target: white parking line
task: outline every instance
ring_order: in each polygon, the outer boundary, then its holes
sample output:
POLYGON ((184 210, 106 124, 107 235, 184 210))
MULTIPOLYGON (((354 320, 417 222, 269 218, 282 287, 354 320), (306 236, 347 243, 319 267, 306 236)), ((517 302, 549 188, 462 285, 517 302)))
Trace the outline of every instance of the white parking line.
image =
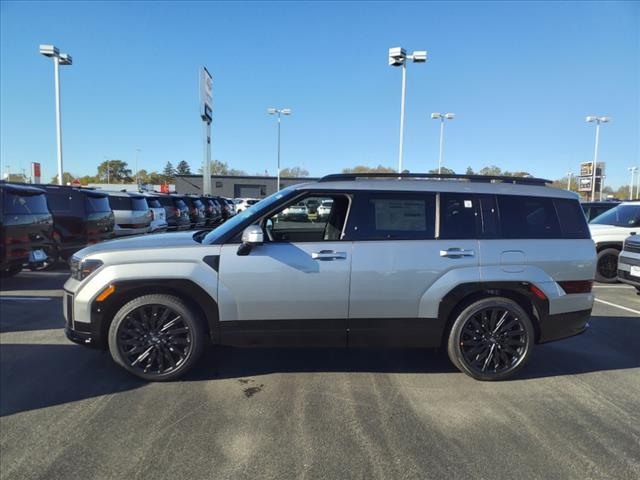
POLYGON ((640 311, 636 310, 623 306, 596 298, 595 301, 604 304, 618 308, 627 311, 640 315, 640 311))

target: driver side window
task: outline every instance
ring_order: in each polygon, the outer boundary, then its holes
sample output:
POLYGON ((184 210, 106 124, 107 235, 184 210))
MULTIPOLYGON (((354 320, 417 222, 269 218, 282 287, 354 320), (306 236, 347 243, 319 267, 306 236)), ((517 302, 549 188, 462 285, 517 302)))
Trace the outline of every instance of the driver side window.
POLYGON ((302 242, 335 241, 341 240, 350 200, 346 195, 314 195, 295 199, 275 214, 263 220, 263 228, 267 237, 270 242, 302 242))

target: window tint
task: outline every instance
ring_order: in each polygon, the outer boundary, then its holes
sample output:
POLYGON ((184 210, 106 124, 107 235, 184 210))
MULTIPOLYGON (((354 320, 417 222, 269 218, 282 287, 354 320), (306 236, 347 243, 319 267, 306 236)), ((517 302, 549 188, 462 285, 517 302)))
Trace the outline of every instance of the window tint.
POLYGON ((137 211, 143 211, 148 210, 149 207, 145 198, 131 198, 132 204, 133 207, 132 210, 137 211))
POLYGON ((156 200, 163 206, 170 207, 174 206, 173 200, 169 197, 157 197, 156 200))
POLYGON ((577 200, 563 199, 554 199, 555 205, 560 222, 562 232, 564 238, 589 238, 590 235, 586 220, 582 210, 577 200))
POLYGON ((19 194, 16 192, 4 191, 4 213, 23 215, 28 214, 48 214, 49 212, 44 192, 41 194, 31 195, 19 194))
POLYGON ((403 193, 364 193, 356 196, 355 218, 351 223, 348 234, 349 238, 365 240, 394 239, 433 239, 435 234, 435 194, 403 193))
POLYGON ((485 238, 498 238, 499 234, 498 215, 496 200, 495 195, 477 195, 480 203, 480 212, 482 228, 482 232, 481 236, 485 238))
POLYGON ((146 200, 149 207, 150 208, 161 208, 162 206, 160 202, 157 198, 149 197, 146 200))
POLYGON ((474 194, 465 194, 442 193, 440 197, 440 238, 449 239, 468 239, 477 238, 477 231, 480 227, 477 210, 478 205, 474 194))
POLYGON ((500 225, 503 238, 561 238, 560 229, 552 198, 532 197, 506 195, 498 195, 498 201, 500 220, 500 225))
POLYGON ((88 212, 107 212, 111 211, 111 206, 110 208, 108 197, 97 196, 89 195, 85 195, 85 202, 86 208, 88 212))
POLYGON ((73 197, 67 192, 60 191, 54 192, 47 192, 47 199, 50 210, 54 213, 70 212, 72 209, 72 203, 73 197))
POLYGON ((109 196, 109 204, 112 210, 132 210, 132 205, 130 197, 109 196))

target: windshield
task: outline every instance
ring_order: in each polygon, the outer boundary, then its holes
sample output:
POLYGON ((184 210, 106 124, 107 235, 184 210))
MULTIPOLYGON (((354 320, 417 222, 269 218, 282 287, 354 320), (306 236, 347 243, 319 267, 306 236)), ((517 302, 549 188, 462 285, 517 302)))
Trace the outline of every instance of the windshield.
POLYGON ((633 227, 640 226, 640 203, 638 204, 632 204, 620 205, 605 212, 593 219, 590 223, 595 224, 607 225, 623 227, 633 227))
POLYGON ((204 238, 202 243, 207 244, 213 243, 219 238, 225 235, 254 215, 254 214, 263 210, 268 210, 271 206, 290 194, 294 189, 294 187, 288 187, 263 199, 234 216, 218 227, 210 231, 204 238))

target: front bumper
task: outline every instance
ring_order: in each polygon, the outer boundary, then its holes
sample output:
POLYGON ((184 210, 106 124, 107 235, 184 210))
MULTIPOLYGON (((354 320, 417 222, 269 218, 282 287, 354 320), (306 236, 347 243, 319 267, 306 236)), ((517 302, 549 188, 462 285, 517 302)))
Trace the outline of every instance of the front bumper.
POLYGON ((102 348, 103 344, 100 332, 92 323, 76 322, 74 318, 74 293, 64 290, 63 313, 65 324, 64 331, 67 338, 73 342, 78 344, 95 348, 102 348))
POLYGON ((624 254, 627 253, 623 251, 620 255, 618 259, 618 281, 635 286, 640 288, 640 277, 634 275, 632 276, 630 272, 631 270, 631 266, 640 266, 640 255, 636 254, 632 257, 624 254))

